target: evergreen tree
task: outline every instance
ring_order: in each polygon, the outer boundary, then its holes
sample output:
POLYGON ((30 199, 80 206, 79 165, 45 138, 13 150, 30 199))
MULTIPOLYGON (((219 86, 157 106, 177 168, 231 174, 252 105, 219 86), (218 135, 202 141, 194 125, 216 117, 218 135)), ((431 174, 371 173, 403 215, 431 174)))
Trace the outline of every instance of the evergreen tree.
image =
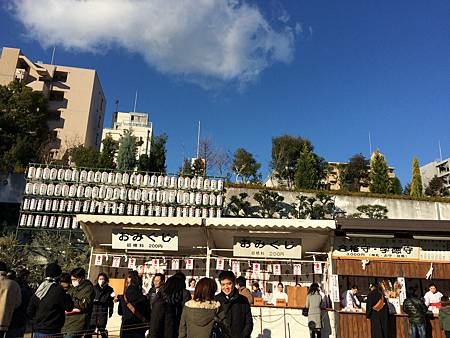
POLYGON ((368 169, 369 165, 369 161, 361 154, 355 154, 350 158, 348 163, 343 167, 341 172, 340 179, 341 188, 345 190, 359 192, 362 184, 367 183, 369 176, 369 171, 368 169))
POLYGON ((193 176, 194 174, 191 163, 189 159, 185 158, 183 161, 182 167, 179 170, 179 175, 182 176, 193 176))
POLYGON ((136 155, 137 151, 136 144, 136 137, 131 134, 133 132, 125 131, 121 139, 117 159, 117 169, 120 171, 126 171, 133 170, 136 165, 136 155))
POLYGON ((423 195, 423 192, 422 181, 418 159, 414 155, 412 165, 412 178, 411 185, 410 196, 415 197, 419 197, 423 195))
POLYGON ((296 188, 303 189, 317 189, 319 181, 319 176, 317 168, 317 161, 309 146, 305 144, 299 158, 298 158, 295 175, 295 184, 296 188))
POLYGON ((115 156, 118 150, 119 146, 119 142, 115 141, 110 134, 107 134, 106 137, 102 141, 103 148, 99 155, 97 167, 101 168, 114 169, 116 166, 115 160, 115 156))
POLYGON ((260 176, 258 175, 258 171, 262 165, 256 161, 251 153, 242 148, 238 148, 235 153, 232 165, 232 170, 235 174, 236 178, 236 182, 238 182, 241 176, 244 183, 256 182, 260 181, 260 176))
POLYGON ((151 150, 149 158, 149 166, 148 171, 162 173, 166 173, 166 145, 168 137, 166 134, 162 134, 153 138, 152 141, 151 150))
POLYGON ((97 167, 98 162, 99 158, 99 152, 93 148, 87 147, 83 145, 78 145, 67 150, 64 154, 62 161, 63 164, 71 165, 74 164, 78 167, 93 168, 97 167))
POLYGON ((370 192, 375 193, 384 194, 388 194, 390 185, 389 177, 388 173, 389 169, 384 157, 377 149, 372 155, 370 163, 370 172, 369 176, 370 180, 369 186, 370 192))
POLYGON ((260 215, 264 218, 273 218, 277 212, 279 215, 284 214, 282 210, 286 207, 283 203, 284 197, 277 192, 266 189, 264 189, 254 194, 254 200, 259 203, 259 211, 260 215))
POLYGON ((390 179, 390 187, 389 192, 392 194, 397 195, 401 195, 403 191, 400 180, 396 177, 390 179))
POLYGON ((427 188, 425 190, 425 195, 430 196, 438 196, 445 195, 445 191, 444 182, 442 178, 438 177, 435 175, 430 181, 427 188))

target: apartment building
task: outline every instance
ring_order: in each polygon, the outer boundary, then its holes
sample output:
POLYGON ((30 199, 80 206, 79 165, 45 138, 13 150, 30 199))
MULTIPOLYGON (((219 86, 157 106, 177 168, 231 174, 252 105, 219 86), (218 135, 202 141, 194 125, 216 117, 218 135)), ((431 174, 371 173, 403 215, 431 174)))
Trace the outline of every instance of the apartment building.
POLYGON ((422 180, 423 189, 427 188, 432 178, 436 176, 442 179, 445 188, 448 189, 450 188, 450 158, 438 161, 434 161, 420 167, 420 169, 422 180))
POLYGON ((60 159, 68 148, 81 144, 98 150, 100 148, 106 101, 98 75, 95 70, 34 62, 22 53, 20 49, 4 47, 0 59, 0 85, 6 85, 15 80, 22 81, 33 90, 42 92, 49 101, 49 108, 48 125, 54 134, 56 140, 50 147, 51 158, 60 159))
POLYGON ((147 113, 137 112, 113 112, 112 128, 103 128, 102 141, 108 134, 115 140, 119 142, 125 131, 130 131, 137 139, 137 149, 136 158, 138 159, 140 155, 146 154, 150 155, 152 135, 152 124, 149 120, 147 113))

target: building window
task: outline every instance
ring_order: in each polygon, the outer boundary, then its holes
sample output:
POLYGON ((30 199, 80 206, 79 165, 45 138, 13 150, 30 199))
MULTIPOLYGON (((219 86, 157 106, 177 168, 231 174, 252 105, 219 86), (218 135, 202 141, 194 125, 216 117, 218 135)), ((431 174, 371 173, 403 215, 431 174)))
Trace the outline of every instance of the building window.
POLYGON ((49 100, 52 101, 63 101, 64 99, 64 92, 62 91, 51 91, 49 96, 49 100))
POLYGON ((61 117, 61 111, 57 110, 58 111, 50 111, 48 117, 49 120, 59 120, 61 117))
POLYGON ((53 79, 54 81, 63 82, 67 82, 68 73, 67 72, 57 71, 54 74, 53 79))
POLYGON ((58 132, 56 130, 52 130, 51 133, 52 138, 56 139, 58 135, 58 132))

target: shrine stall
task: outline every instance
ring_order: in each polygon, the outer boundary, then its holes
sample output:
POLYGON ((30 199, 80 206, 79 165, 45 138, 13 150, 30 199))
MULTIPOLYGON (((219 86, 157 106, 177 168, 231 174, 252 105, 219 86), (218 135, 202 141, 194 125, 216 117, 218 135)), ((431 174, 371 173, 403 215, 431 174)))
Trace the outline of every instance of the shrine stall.
MULTIPOLYGON (((364 297, 368 292, 369 283, 380 285, 389 303, 391 313, 395 313, 395 320, 390 321, 390 337, 409 337, 409 325, 407 315, 403 313, 402 308, 403 301, 406 297, 406 290, 411 287, 415 289, 418 296, 423 297, 430 283, 436 284, 438 290, 447 295, 450 290, 450 222, 445 221, 389 219, 337 219, 335 235, 332 245, 332 269, 334 273, 330 278, 334 286, 333 290, 332 299, 338 309, 342 294, 354 285, 358 285, 362 303, 362 309, 341 308, 338 312, 337 329, 340 337, 370 337, 370 323, 366 320, 364 297)), ((430 337, 440 338, 445 336, 439 327, 438 316, 438 309, 433 307, 427 319, 427 329, 430 337)))
MULTIPOLYGON (((263 219, 241 218, 153 217, 100 215, 77 215, 77 219, 91 246, 91 256, 89 274, 92 281, 100 271, 111 275, 111 281, 117 293, 123 292, 124 277, 129 269, 137 270, 143 275, 144 289, 150 288, 151 279, 154 273, 161 272, 169 276, 179 270, 184 272, 189 280, 208 276, 216 279, 221 270, 231 270, 238 276, 245 276, 250 289, 252 282, 258 282, 263 291, 263 296, 257 298, 252 309, 254 320, 253 337, 269 336, 276 337, 287 337, 294 333, 301 336, 308 336, 307 318, 301 315, 301 309, 305 304, 307 287, 313 282, 321 283, 327 297, 329 293, 329 277, 332 273, 330 257, 330 242, 335 226, 335 221, 319 220, 263 219), (288 298, 283 301, 279 300, 273 295, 281 281, 288 298)), ((336 337, 334 327, 334 311, 325 313, 325 322, 324 337, 336 337)), ((112 331, 120 326, 119 318, 109 324, 112 331)))

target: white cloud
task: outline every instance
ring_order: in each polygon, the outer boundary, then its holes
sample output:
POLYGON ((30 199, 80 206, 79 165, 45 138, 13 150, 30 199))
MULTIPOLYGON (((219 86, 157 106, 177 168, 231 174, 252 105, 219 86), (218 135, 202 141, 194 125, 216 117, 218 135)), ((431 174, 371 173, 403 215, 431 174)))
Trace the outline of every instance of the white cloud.
POLYGON ((162 73, 178 75, 192 79, 208 79, 223 81, 237 81, 243 83, 254 80, 266 68, 274 62, 288 63, 293 58, 295 31, 285 23, 283 29, 276 31, 262 15, 259 9, 244 2, 217 0, 72 0, 16 0, 12 10, 16 18, 26 27, 28 35, 37 40, 45 47, 60 45, 68 49, 92 52, 97 52, 117 46, 141 54, 148 63, 162 73))

